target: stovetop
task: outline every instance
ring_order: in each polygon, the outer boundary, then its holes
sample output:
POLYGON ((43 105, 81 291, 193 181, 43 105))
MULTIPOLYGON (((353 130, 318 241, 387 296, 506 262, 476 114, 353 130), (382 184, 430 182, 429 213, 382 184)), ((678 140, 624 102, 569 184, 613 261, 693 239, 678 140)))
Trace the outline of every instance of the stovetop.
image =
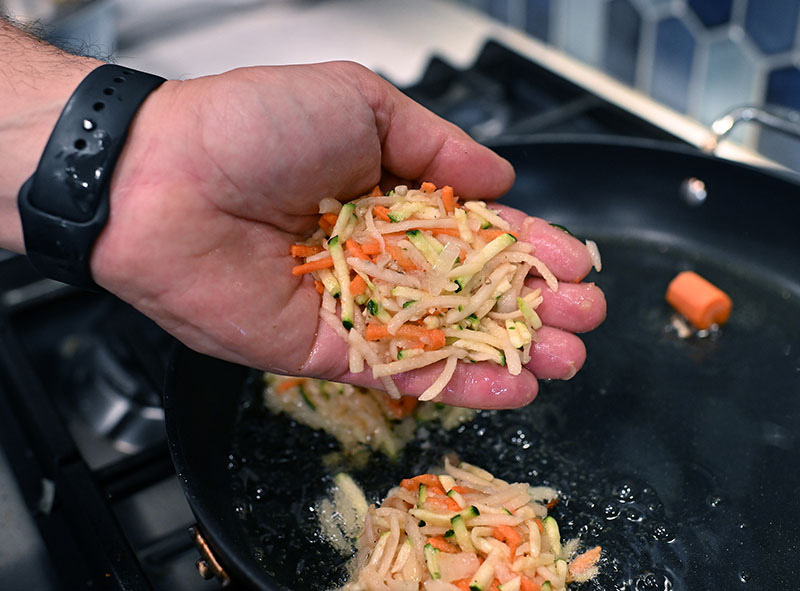
POLYGON ((454 122, 479 141, 490 144, 495 141, 523 140, 531 135, 550 134, 585 137, 589 135, 645 138, 685 143, 663 129, 620 108, 495 42, 491 41, 486 44, 470 69, 461 70, 438 58, 433 59, 418 83, 404 90, 410 96, 444 118, 454 122))
POLYGON ((16 535, 0 537, 0 566, 4 581, 28 589, 50 588, 171 589, 196 588, 195 552, 186 530, 194 522, 174 472, 166 444, 159 394, 172 339, 145 318, 109 294, 85 293, 38 277, 21 256, 0 261, 3 288, 0 292, 0 436, 6 465, 0 465, 0 479, 5 480, 2 516, 12 516, 16 535))
MULTIPOLYGON (((169 457, 160 404, 160 391, 172 340, 148 320, 109 294, 81 292, 38 276, 23 258, 0 250, 0 520, 5 535, 0 536, 0 575, 5 584, 26 588, 190 589, 219 587, 215 580, 203 584, 194 565, 199 556, 187 531, 194 521, 169 457)), ((471 67, 460 70, 439 59, 432 60, 420 81, 405 92, 440 115, 458 124, 480 141, 487 142, 547 134, 607 135, 677 141, 674 137, 495 43, 489 42, 471 67)))

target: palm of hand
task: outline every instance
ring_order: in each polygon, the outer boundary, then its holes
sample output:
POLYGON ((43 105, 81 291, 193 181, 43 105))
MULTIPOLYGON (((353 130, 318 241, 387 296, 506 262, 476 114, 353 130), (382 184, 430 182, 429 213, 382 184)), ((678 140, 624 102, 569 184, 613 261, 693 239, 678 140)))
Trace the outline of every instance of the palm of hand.
MULTIPOLYGON (((505 192, 514 175, 493 156, 418 107, 410 113, 407 99, 391 94, 390 87, 357 66, 338 64, 332 66, 248 69, 182 83, 169 83, 148 100, 137 119, 114 179, 111 219, 93 254, 93 270, 100 283, 137 307, 195 350, 236 362, 290 374, 300 373, 372 384, 370 377, 348 375, 344 343, 325 325, 318 325, 319 298, 309 279, 292 277, 289 246, 314 228, 320 198, 350 199, 369 190, 389 171, 396 177, 419 179, 448 175, 462 180, 467 193, 490 196, 505 192), (158 129, 158 134, 137 132, 158 129)), ((453 390, 448 393, 452 400, 477 406, 517 406, 530 400, 536 391, 536 379, 529 372, 513 381, 501 368, 461 368, 453 384, 474 386, 471 399, 453 390)), ((423 371, 400 382, 411 392, 421 392, 431 373, 423 371)))

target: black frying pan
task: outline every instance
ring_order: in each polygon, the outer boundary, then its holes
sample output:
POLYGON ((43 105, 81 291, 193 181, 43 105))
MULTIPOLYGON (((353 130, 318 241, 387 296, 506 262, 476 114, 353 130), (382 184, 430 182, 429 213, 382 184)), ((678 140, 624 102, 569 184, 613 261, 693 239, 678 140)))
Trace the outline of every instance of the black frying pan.
MULTIPOLYGON (((775 175, 681 149, 646 142, 622 143, 538 141, 497 147, 515 166, 519 180, 503 202, 567 226, 576 235, 597 241, 603 255, 604 270, 595 279, 606 292, 608 321, 584 338, 590 355, 584 368, 572 381, 545 383, 536 402, 523 410, 483 412, 471 426, 449 433, 431 432, 429 439, 412 443, 396 464, 378 456, 353 474, 375 502, 399 479, 437 464, 449 450, 510 480, 551 484, 563 492, 563 499, 555 511, 565 537, 579 535, 588 543, 602 543, 607 558, 600 577, 583 589, 745 589, 792 588, 800 572, 800 306, 800 186, 795 177, 775 175), (681 270, 694 269, 730 294, 735 306, 730 322, 714 337, 681 339, 669 327, 671 311, 663 300, 668 281, 681 270), (704 180, 709 196, 703 205, 691 208, 681 197, 680 186, 688 176, 704 180)), ((318 539, 312 508, 331 480, 320 458, 337 448, 332 440, 261 408, 257 372, 179 349, 172 362, 165 399, 168 433, 174 460, 197 519, 217 557, 236 581, 261 588, 307 590, 331 588, 344 576, 344 560, 318 539)))

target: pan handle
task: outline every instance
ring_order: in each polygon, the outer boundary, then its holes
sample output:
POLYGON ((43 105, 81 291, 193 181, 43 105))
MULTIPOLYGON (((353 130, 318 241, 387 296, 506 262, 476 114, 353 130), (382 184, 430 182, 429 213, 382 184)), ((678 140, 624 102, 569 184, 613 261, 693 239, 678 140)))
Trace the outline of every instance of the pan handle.
POLYGON ((196 563, 196 567, 201 577, 206 580, 216 578, 222 587, 228 587, 231 583, 231 578, 219 562, 207 541, 197 525, 194 525, 189 528, 189 532, 201 557, 196 563))
POLYGON ((711 128, 713 136, 705 148, 709 153, 714 153, 719 144, 733 129, 739 122, 755 122, 767 127, 795 137, 800 139, 800 112, 787 108, 775 106, 762 107, 750 106, 742 106, 734 109, 712 123, 711 128))

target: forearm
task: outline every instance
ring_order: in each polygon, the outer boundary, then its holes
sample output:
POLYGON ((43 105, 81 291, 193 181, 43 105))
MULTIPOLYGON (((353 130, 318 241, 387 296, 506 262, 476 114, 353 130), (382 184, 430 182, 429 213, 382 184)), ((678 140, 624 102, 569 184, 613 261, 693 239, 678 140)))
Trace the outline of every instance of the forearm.
POLYGON ((20 186, 34 172, 49 135, 70 95, 86 75, 100 64, 97 60, 70 55, 22 31, 0 18, 0 247, 23 253, 24 247, 16 200, 20 186))

